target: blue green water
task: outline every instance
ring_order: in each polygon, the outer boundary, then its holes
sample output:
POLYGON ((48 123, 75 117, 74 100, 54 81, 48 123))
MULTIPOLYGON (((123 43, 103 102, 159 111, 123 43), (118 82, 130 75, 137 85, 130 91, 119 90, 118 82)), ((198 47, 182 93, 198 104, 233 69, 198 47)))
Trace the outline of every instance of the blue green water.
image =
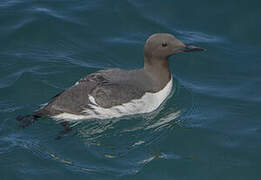
POLYGON ((261 61, 260 10, 261 2, 256 0, 251 1, 231 0, 208 1, 204 0, 189 1, 101 0, 92 1, 70 0, 50 0, 46 1, 26 0, 1 0, 0 5, 0 180, 41 179, 162 179, 193 180, 230 180, 261 179, 261 113, 260 109, 261 101, 261 61), (76 125, 70 133, 60 140, 54 140, 63 128, 52 119, 43 119, 22 130, 14 118, 18 115, 31 113, 56 94, 69 87, 82 77, 100 69, 115 67, 130 69, 140 68, 143 64, 143 46, 146 39, 154 32, 167 32, 173 34, 182 41, 204 47, 208 51, 186 54, 180 54, 171 58, 171 68, 177 85, 176 90, 164 105, 157 111, 147 115, 101 121, 88 121, 76 125))

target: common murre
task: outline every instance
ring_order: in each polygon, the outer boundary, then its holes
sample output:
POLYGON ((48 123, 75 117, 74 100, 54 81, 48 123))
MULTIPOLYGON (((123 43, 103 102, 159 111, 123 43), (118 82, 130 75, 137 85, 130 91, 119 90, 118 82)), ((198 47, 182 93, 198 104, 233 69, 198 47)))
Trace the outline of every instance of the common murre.
MULTIPOLYGON (((66 121, 74 121, 93 118, 104 119, 128 115, 151 112, 157 109, 170 93, 172 88, 172 77, 169 65, 169 57, 174 54, 182 52, 201 51, 205 49, 190 45, 187 45, 176 39, 173 35, 165 33, 158 33, 150 36, 146 42, 144 49, 144 68, 132 70, 112 69, 101 70, 91 74, 81 79, 73 86, 61 93, 55 96, 51 101, 31 115, 29 120, 23 126, 27 126, 40 117, 51 117, 55 119, 62 119, 66 121)), ((29 116, 20 116, 16 119, 21 120, 29 116)))

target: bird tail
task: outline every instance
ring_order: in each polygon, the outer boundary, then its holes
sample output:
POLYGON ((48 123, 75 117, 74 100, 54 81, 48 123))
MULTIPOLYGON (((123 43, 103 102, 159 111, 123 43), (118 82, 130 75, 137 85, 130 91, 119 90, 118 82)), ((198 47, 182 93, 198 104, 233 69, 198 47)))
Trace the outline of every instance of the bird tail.
POLYGON ((28 115, 18 115, 16 118, 16 120, 20 123, 19 126, 23 128, 28 127, 28 126, 33 124, 34 122, 40 118, 41 118, 41 116, 36 114, 30 114, 28 115))

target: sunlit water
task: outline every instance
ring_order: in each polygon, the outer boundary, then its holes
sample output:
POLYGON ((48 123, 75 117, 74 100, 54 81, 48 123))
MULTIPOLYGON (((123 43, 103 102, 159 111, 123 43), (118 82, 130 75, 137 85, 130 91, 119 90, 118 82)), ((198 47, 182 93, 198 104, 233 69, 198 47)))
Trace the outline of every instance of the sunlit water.
POLYGON ((24 1, 0 1, 0 147, 0 179, 155 179, 260 179, 261 124, 260 119, 261 91, 260 72, 260 1, 210 1, 176 2, 169 0, 163 2, 135 0, 107 1, 103 0, 93 1, 24 1), (91 120, 73 125, 73 130, 60 140, 56 139, 63 127, 52 119, 45 118, 22 130, 15 119, 17 115, 31 113, 56 94, 69 87, 82 77, 100 69, 115 67, 129 69, 141 68, 143 64, 143 46, 147 38, 154 32, 166 32, 174 34, 180 40, 206 48, 207 52, 201 52, 177 55, 171 58, 171 67, 176 85, 170 97, 157 111, 148 114, 105 120, 91 120))

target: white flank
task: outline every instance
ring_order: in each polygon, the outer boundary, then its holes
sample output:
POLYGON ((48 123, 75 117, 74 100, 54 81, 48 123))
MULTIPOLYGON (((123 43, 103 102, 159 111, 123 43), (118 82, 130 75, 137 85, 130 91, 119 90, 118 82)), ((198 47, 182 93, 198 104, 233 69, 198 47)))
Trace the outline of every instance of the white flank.
POLYGON ((85 119, 89 119, 93 118, 98 119, 105 119, 119 117, 127 115, 129 115, 147 113, 151 112, 157 109, 166 98, 167 98, 171 91, 172 87, 172 77, 171 79, 168 83, 163 89, 156 93, 146 93, 140 98, 142 99, 135 99, 127 103, 125 103, 121 105, 114 106, 110 108, 105 108, 98 106, 93 96, 89 95, 89 100, 93 103, 88 105, 94 109, 86 109, 82 112, 87 115, 79 115, 67 113, 62 113, 53 117, 53 118, 57 119, 61 119, 71 121, 75 121, 85 119))

